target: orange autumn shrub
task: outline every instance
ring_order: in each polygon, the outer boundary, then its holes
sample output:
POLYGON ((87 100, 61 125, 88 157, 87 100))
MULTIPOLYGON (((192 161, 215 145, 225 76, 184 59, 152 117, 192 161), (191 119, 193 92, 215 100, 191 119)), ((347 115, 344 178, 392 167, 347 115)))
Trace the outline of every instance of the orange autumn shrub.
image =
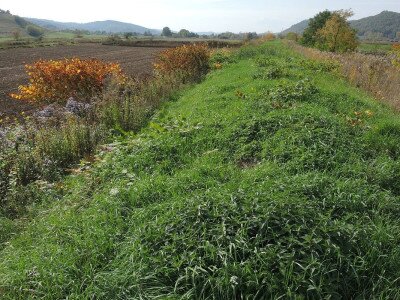
POLYGON ((115 77, 122 82, 125 78, 119 65, 115 63, 108 63, 95 59, 90 59, 70 58, 72 59, 54 60, 41 60, 29 65, 25 66, 30 79, 28 85, 19 87, 19 94, 11 94, 12 98, 43 103, 62 102, 66 101, 69 97, 74 97, 86 100, 95 95, 102 92, 107 78, 111 77, 115 77))
POLYGON ((160 53, 157 58, 154 67, 157 73, 163 75, 169 75, 179 73, 183 74, 187 78, 191 80, 196 80, 200 78, 208 72, 209 68, 210 50, 206 44, 188 44, 176 48, 168 49, 160 53))

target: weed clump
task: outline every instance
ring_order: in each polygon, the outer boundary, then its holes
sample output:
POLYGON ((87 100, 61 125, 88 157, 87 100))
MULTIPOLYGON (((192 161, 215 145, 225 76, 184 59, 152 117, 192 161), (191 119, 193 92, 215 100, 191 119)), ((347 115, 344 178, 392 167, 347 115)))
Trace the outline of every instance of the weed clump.
POLYGON ((309 100, 312 96, 316 94, 318 90, 316 86, 312 83, 310 79, 306 79, 293 83, 287 82, 279 84, 278 86, 268 91, 268 95, 272 101, 279 103, 285 103, 283 104, 293 103, 296 101, 304 101, 309 100))
POLYGON ((190 45, 185 45, 175 48, 166 50, 159 54, 154 65, 156 72, 161 75, 170 75, 176 73, 180 73, 195 81, 203 77, 208 72, 209 68, 210 50, 206 44, 188 44, 190 45))

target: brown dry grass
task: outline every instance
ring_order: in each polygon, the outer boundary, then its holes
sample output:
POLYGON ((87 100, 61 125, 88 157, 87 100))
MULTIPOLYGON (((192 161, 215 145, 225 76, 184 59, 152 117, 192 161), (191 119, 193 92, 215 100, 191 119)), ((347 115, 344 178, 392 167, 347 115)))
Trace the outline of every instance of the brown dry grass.
POLYGON ((320 51, 316 49, 304 47, 291 41, 286 42, 292 49, 308 58, 316 60, 331 60, 338 62, 341 66, 340 71, 342 75, 354 85, 372 94, 373 96, 395 108, 396 110, 400 110, 400 70, 392 64, 392 58, 389 56, 377 56, 358 53, 350 53, 340 54, 320 51))

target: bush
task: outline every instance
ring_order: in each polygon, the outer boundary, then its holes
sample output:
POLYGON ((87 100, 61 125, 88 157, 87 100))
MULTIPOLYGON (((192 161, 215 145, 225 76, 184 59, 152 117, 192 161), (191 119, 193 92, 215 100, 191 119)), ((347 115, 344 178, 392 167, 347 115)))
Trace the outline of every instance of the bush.
POLYGON ((48 61, 42 60, 30 65, 26 65, 27 72, 30 77, 30 84, 26 86, 19 86, 20 94, 11 94, 11 97, 35 102, 64 102, 70 97, 83 98, 92 97, 102 92, 107 78, 113 76, 122 82, 124 78, 119 64, 111 63, 106 63, 96 59, 89 59, 87 60, 77 58, 67 59, 55 61, 52 60, 48 61))
POLYGON ((210 51, 207 45, 203 44, 188 44, 190 45, 185 45, 175 48, 166 50, 159 54, 154 65, 156 72, 161 75, 170 75, 176 73, 182 73, 188 76, 189 80, 197 80, 203 76, 208 72, 209 68, 210 51))
POLYGON ((39 37, 43 36, 44 32, 43 31, 40 27, 32 25, 28 25, 26 28, 27 31, 29 35, 33 37, 38 37, 39 39, 39 37))

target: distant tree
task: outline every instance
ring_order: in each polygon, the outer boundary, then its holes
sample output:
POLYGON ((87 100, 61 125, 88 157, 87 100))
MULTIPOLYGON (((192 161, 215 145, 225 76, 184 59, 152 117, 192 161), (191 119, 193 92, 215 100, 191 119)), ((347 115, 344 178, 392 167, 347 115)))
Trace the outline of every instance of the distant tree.
POLYGON ((82 38, 84 33, 83 31, 76 29, 77 30, 73 30, 75 31, 73 32, 76 38, 82 38))
POLYGON ((133 32, 125 32, 124 35, 125 39, 129 39, 134 36, 133 32))
POLYGON ((162 31, 161 35, 167 37, 171 37, 173 34, 169 27, 164 27, 162 31))
POLYGON ((16 30, 12 32, 13 37, 16 41, 20 39, 21 35, 21 34, 20 30, 16 30))
POLYGON ((26 28, 27 31, 30 36, 40 38, 44 35, 44 33, 42 29, 40 27, 32 25, 28 25, 26 28))
POLYGON ((184 37, 185 38, 189 37, 190 33, 190 31, 186 29, 181 29, 178 34, 180 37, 184 37))
POLYGON ((178 32, 178 36, 184 38, 191 38, 198 37, 198 34, 197 34, 186 29, 182 29, 178 32))
POLYGON ((368 41, 375 42, 377 42, 383 40, 383 33, 379 32, 374 32, 368 31, 370 32, 366 32, 365 37, 368 41))
POLYGON ((244 38, 245 40, 249 40, 256 39, 258 36, 256 32, 249 32, 244 34, 244 38))
POLYGON ((358 41, 356 31, 350 27, 350 23, 346 20, 353 15, 353 12, 349 10, 340 10, 332 13, 330 18, 326 22, 324 27, 317 31, 317 47, 323 50, 327 50, 333 52, 341 52, 354 51, 358 45, 358 41))
POLYGON ((148 30, 146 30, 143 35, 146 36, 150 36, 150 37, 154 35, 148 30))
POLYGON ((319 13, 315 16, 309 20, 309 23, 307 28, 306 28, 300 41, 300 43, 306 46, 309 46, 314 47, 317 42, 317 32, 325 26, 327 20, 332 16, 332 12, 331 12, 327 10, 324 11, 319 13))

